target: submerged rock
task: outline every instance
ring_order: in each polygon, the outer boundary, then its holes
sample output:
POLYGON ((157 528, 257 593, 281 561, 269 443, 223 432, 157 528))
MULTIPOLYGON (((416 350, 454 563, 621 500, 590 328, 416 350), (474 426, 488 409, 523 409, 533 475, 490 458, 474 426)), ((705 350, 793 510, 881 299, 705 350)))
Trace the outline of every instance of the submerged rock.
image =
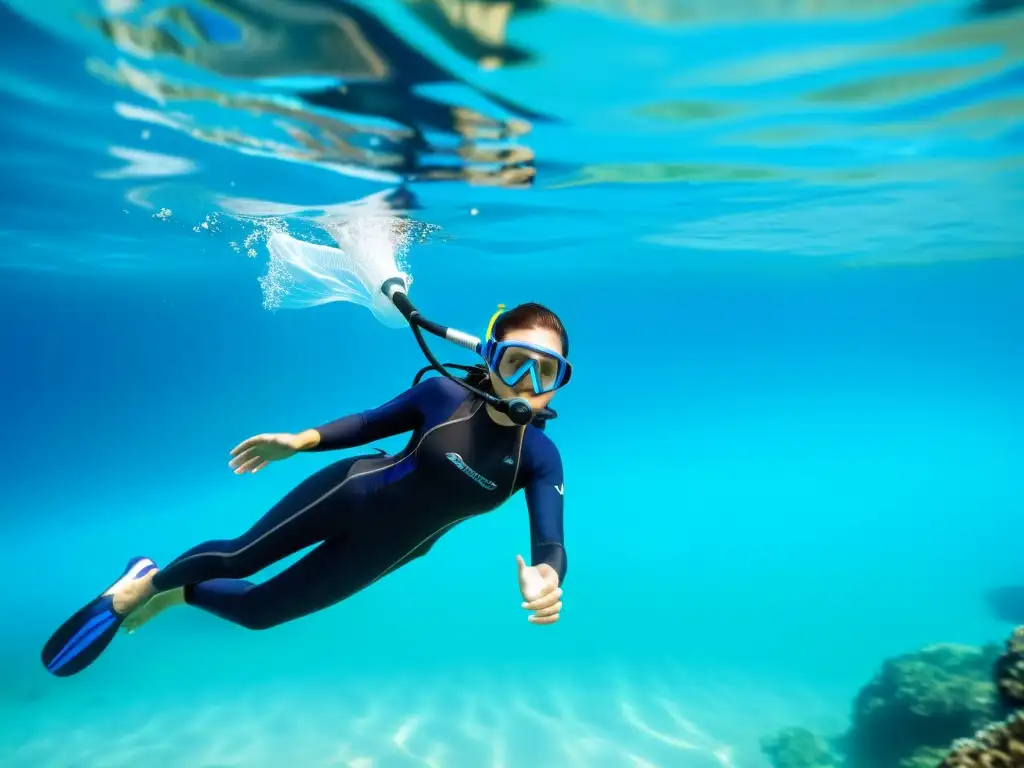
POLYGON ((900 768, 938 768, 946 757, 949 751, 948 747, 941 748, 935 747, 920 747, 913 752, 911 756, 900 761, 900 768))
POLYGON ((762 738, 760 743, 762 752, 766 755, 775 768, 833 768, 838 765, 838 761, 830 752, 824 741, 805 728, 791 727, 783 730, 772 736, 762 738))
POLYGON ((1001 716, 1003 712, 992 677, 999 650, 997 646, 975 647, 950 644, 936 644, 911 653, 885 660, 880 671, 860 692, 855 702, 852 727, 847 740, 849 768, 927 768, 922 761, 930 758, 929 750, 946 750, 954 740, 970 735, 1001 716))

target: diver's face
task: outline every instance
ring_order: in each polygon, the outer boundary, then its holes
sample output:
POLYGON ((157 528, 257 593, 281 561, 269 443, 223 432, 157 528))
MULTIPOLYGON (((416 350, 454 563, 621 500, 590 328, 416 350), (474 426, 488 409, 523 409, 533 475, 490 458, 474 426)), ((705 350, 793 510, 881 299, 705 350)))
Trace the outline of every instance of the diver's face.
MULTIPOLYGON (((548 406, 554 397, 556 391, 547 392, 539 395, 534 393, 530 376, 524 376, 512 388, 505 384, 500 377, 492 372, 490 379, 496 395, 504 400, 515 397, 525 399, 534 411, 538 411, 548 406)), ((552 331, 540 328, 526 328, 522 329, 514 329, 503 337, 502 341, 518 341, 542 347, 554 351, 560 355, 564 354, 560 336, 552 331)))

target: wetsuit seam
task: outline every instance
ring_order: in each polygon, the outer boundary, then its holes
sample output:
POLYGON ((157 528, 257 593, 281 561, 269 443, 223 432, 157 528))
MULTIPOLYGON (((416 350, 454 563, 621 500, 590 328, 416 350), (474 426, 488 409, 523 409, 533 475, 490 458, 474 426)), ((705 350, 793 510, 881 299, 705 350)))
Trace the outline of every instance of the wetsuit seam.
POLYGON ((516 465, 511 484, 510 491, 506 500, 511 499, 516 491, 516 483, 518 479, 518 475, 522 459, 522 452, 526 429, 525 427, 519 429, 518 442, 516 456, 516 465))
POLYGON ((226 558, 236 557, 262 541, 269 536, 295 520, 301 515, 319 504, 331 495, 339 491, 350 481, 376 473, 387 469, 396 467, 404 461, 417 454, 423 442, 432 432, 445 426, 456 424, 472 418, 476 411, 472 413, 455 420, 446 421, 436 425, 425 432, 420 438, 414 450, 404 456, 396 462, 379 467, 344 478, 341 483, 330 489, 285 520, 264 533, 248 544, 232 552, 210 551, 196 553, 168 566, 169 568, 202 556, 214 555, 226 558))
MULTIPOLYGON (((421 439, 417 442, 416 447, 407 455, 417 455, 425 438, 435 430, 447 425, 459 423, 470 420, 478 413, 480 404, 478 403, 469 414, 456 420, 446 421, 433 427, 425 433, 421 439)), ((465 398, 452 412, 449 419, 465 404, 466 400, 465 398)))
MULTIPOLYGON (((423 539, 366 585, 370 586, 398 567, 405 563, 411 554, 428 541, 461 522, 471 518, 476 515, 467 515, 444 525, 423 539)), ((522 437, 525 433, 525 429, 520 430, 519 449, 517 459, 516 475, 515 473, 508 499, 515 493, 515 480, 518 473, 519 461, 518 456, 521 455, 522 437)), ((479 401, 467 418, 471 418, 479 412, 482 401, 479 401)), ((457 421, 445 422, 445 424, 459 423, 457 421)), ((419 443, 415 451, 419 451, 419 443)))

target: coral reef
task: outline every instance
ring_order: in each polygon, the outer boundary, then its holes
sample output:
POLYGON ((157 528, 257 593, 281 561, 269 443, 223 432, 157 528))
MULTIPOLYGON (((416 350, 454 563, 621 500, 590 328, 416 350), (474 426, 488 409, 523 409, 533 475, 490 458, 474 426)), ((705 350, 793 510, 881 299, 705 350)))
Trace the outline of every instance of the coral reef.
POLYGON ((940 768, 1024 768, 1024 714, 1018 713, 1002 723, 997 723, 979 732, 971 739, 962 739, 955 743, 952 752, 940 763, 940 768))
POLYGON ((807 729, 798 727, 789 727, 772 736, 763 738, 760 743, 761 749, 775 768, 834 768, 839 762, 830 752, 824 741, 807 729))
POLYGON ((1009 706, 1018 707, 1024 706, 1024 626, 1019 626, 1007 641, 1005 651, 998 661, 996 667, 996 679, 999 693, 1009 706))
POLYGON ((945 750, 956 739, 974 733, 1003 714, 991 673, 1000 653, 998 646, 975 647, 946 644, 937 644, 884 661, 880 672, 859 693, 854 706, 853 726, 847 740, 848 768, 908 768, 922 764, 924 749, 945 750))
POLYGON ((886 660, 877 675, 859 691, 854 704, 852 727, 835 747, 844 753, 837 758, 821 738, 802 728, 788 728, 762 740, 761 749, 776 768, 990 768, 1024 768, 1024 711, 1000 722, 1013 707, 1024 707, 1024 626, 1018 627, 1002 648, 993 644, 982 648, 940 643, 886 660))

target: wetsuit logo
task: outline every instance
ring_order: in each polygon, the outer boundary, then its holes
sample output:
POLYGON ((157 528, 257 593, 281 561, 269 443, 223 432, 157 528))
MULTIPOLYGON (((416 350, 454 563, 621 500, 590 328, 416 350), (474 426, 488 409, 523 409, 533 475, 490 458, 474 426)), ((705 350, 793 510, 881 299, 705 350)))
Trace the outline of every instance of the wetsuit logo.
POLYGON ((468 466, 458 453, 450 452, 445 455, 450 461, 464 473, 475 481, 484 488, 488 490, 495 490, 497 486, 494 482, 488 479, 468 466))

